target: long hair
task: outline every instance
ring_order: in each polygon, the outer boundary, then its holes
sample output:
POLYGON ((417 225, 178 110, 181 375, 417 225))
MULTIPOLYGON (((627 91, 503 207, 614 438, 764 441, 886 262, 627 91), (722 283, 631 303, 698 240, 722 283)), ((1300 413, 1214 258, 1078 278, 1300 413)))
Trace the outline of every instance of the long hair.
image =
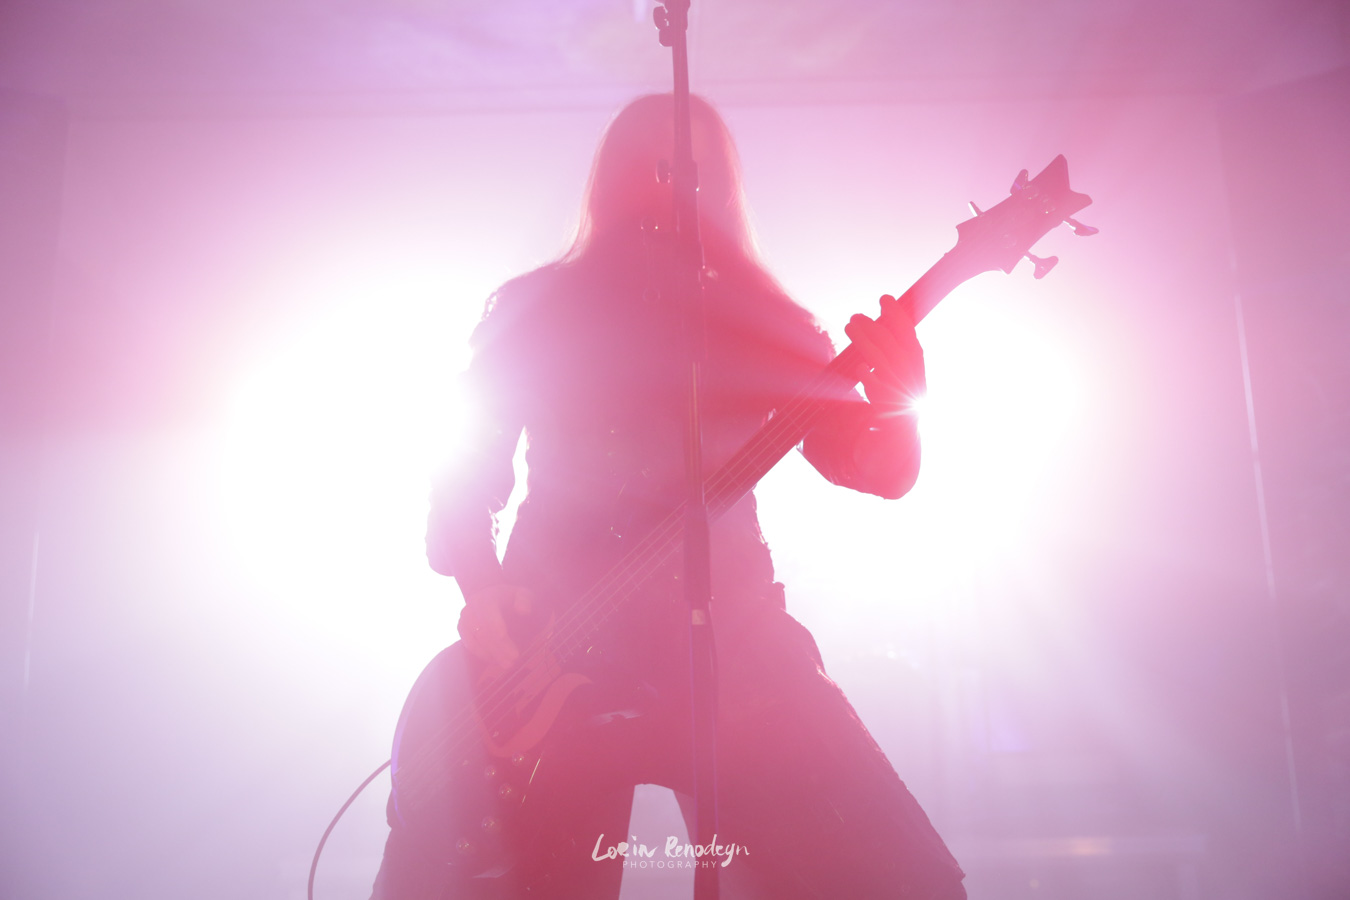
MULTIPOLYGON (((653 94, 637 98, 618 112, 603 134, 593 162, 575 238, 563 257, 564 262, 577 261, 612 238, 637 235, 644 219, 660 219, 670 206, 670 190, 657 179, 659 161, 672 159, 674 103, 672 94, 653 94)), ((709 102, 695 95, 690 97, 691 131, 699 180, 698 200, 700 227, 706 255, 712 260, 743 262, 758 267, 756 246, 747 215, 737 150, 725 122, 709 102)))
MULTIPOLYGON (((778 344, 806 357, 830 359, 833 347, 812 313, 792 300, 760 260, 743 191, 739 157, 730 132, 721 116, 706 99, 691 95, 691 134, 699 178, 698 201, 700 232, 709 278, 703 283, 724 315, 737 315, 761 332, 773 333, 778 344)), ((618 112, 605 130, 595 154, 574 239, 566 252, 557 260, 515 281, 526 282, 572 270, 586 282, 619 270, 631 272, 634 259, 647 255, 643 226, 644 219, 668 220, 672 210, 672 190, 658 180, 658 162, 672 158, 674 138, 674 101, 671 93, 640 96, 618 112)))

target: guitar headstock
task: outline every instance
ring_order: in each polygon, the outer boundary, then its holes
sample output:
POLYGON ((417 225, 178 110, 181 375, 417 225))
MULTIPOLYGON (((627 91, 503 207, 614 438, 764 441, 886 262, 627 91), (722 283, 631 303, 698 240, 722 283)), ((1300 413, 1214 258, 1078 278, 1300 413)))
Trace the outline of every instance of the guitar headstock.
POLYGON ((1070 218, 1092 202, 1090 196, 1070 190, 1066 158, 1059 154, 1034 178, 1029 179, 1027 170, 1022 170, 1013 183, 1009 197, 990 209, 982 211, 971 202, 975 217, 957 225, 958 243, 949 254, 972 274, 998 269, 1008 273, 1024 257, 1030 258, 1035 265, 1035 278, 1042 278, 1058 261, 1057 257, 1039 258, 1030 254, 1030 249, 1042 236, 1061 223, 1069 223, 1077 235, 1088 236, 1098 231, 1070 218))

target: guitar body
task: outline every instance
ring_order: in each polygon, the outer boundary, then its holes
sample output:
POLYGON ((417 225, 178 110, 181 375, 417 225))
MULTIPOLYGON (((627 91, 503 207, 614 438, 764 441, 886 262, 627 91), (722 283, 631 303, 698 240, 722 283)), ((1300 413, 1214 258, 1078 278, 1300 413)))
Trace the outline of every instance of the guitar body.
POLYGON ((564 729, 599 729, 612 720, 643 715, 650 691, 630 674, 613 671, 598 639, 584 653, 572 654, 565 666, 552 649, 553 620, 523 647, 519 661, 506 671, 473 658, 459 641, 443 650, 423 670, 406 699, 396 728, 392 758, 393 806, 398 819, 428 855, 471 876, 497 876, 510 869, 512 840, 519 837, 520 811, 529 798, 548 755, 549 737, 564 729))
POLYGON ((484 667, 457 642, 439 653, 422 672, 404 704, 395 733, 392 763, 394 809, 399 819, 433 855, 472 874, 498 875, 508 865, 504 837, 529 793, 532 778, 541 761, 539 746, 579 689, 594 682, 581 672, 565 672, 544 655, 526 661, 508 673, 484 667))
POLYGON ((459 740, 446 726, 462 722, 477 728, 477 714, 474 702, 475 664, 458 642, 439 653, 420 674, 404 704, 395 733, 392 758, 393 808, 403 826, 436 858, 477 866, 487 872, 505 858, 501 840, 503 813, 508 812, 506 801, 521 790, 521 775, 484 740, 459 740))

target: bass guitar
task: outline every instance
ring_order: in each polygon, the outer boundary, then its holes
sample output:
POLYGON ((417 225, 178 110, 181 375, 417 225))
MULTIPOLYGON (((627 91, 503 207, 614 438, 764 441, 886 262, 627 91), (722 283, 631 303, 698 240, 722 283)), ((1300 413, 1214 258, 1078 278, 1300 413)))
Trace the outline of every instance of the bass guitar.
MULTIPOLYGON (((435 657, 419 677, 404 706, 395 735, 392 763, 393 807, 400 821, 443 861, 470 876, 499 874, 507 869, 503 839, 525 800, 541 760, 539 748, 576 690, 597 680, 588 655, 600 631, 627 606, 645 580, 680 555, 683 512, 677 507, 633 547, 612 569, 521 646, 520 656, 507 671, 485 669, 456 643, 435 657)), ((956 286, 977 274, 997 269, 1008 273, 1025 255, 1034 263, 1036 279, 1044 276, 1058 259, 1032 257, 1029 249, 1051 229, 1065 222, 1084 237, 1097 231, 1070 218, 1092 200, 1070 189, 1066 159, 1059 155, 1033 179, 1024 169, 1014 181, 1009 197, 985 212, 971 204, 975 216, 957 226, 957 243, 900 298, 918 322, 956 286)), ((860 379, 861 351, 850 344, 799 394, 780 408, 705 484, 709 514, 713 519, 733 506, 784 456, 802 441, 843 381, 851 388, 860 379)))

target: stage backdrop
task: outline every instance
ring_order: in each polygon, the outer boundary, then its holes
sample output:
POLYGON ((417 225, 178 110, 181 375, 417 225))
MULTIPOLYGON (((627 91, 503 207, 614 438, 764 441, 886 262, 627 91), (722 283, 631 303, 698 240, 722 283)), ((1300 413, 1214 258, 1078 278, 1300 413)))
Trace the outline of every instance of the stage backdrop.
MULTIPOLYGON (((554 108, 281 114, 76 116, 66 136, 43 385, 42 463, 17 530, 23 600, 33 585, 28 674, 15 708, 12 896, 38 898, 301 897, 312 846, 347 793, 386 757, 401 700, 422 665, 455 637, 458 591, 426 568, 421 537, 429 472, 456 435, 455 373, 466 363, 465 340, 493 287, 564 248, 596 139, 620 95, 554 108)), ((761 486, 761 514, 793 612, 816 632, 825 660, 970 872, 972 897, 1279 897, 1292 821, 1278 662, 1240 347, 1230 221, 1216 104, 1206 96, 1094 97, 949 103, 761 103, 712 89, 738 138, 765 260, 839 341, 845 320, 904 288, 951 246, 968 201, 996 204, 1018 173, 1066 153, 1074 186, 1095 198, 1080 218, 1102 230, 1089 240, 1059 229, 1036 250, 1061 262, 1043 282, 1026 265, 965 284, 920 329, 929 369, 924 472, 911 496, 894 503, 844 493, 791 458, 761 486)), ((337 829, 318 882, 324 898, 362 898, 379 861, 386 782, 378 782, 337 829)), ((667 827, 654 805, 634 819, 641 839, 667 827)), ((630 879, 627 897, 656 896, 667 885, 630 879)))

